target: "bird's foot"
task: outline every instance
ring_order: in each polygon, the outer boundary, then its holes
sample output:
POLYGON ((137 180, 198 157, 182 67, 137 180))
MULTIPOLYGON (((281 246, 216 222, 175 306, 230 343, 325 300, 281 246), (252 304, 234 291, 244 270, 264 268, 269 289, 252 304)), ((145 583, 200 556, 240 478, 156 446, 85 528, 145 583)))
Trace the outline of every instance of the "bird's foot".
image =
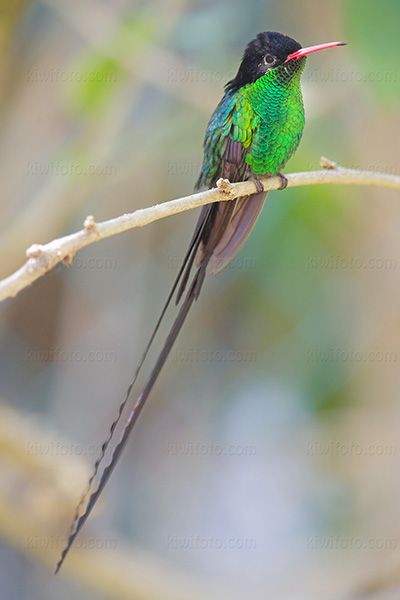
POLYGON ((277 176, 278 176, 281 182, 281 186, 277 189, 282 190, 286 188, 288 184, 288 180, 282 173, 278 172, 277 176))
MULTIPOLYGON (((258 193, 265 191, 264 186, 260 180, 260 176, 256 175, 252 175, 249 179, 251 181, 255 184, 258 193)), ((276 189, 281 190, 282 190, 286 188, 288 184, 288 180, 282 173, 278 172, 276 176, 279 177, 279 178, 281 182, 281 186, 276 189)))
POLYGON ((259 178, 257 175, 253 175, 248 179, 251 181, 255 184, 258 194, 264 191, 264 187, 259 178))

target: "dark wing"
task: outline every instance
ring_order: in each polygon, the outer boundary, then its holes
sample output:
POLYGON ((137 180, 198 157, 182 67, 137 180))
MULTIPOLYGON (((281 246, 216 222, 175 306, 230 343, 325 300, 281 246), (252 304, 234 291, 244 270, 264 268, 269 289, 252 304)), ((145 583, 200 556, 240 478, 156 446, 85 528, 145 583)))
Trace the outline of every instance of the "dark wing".
MULTIPOLYGON (((268 192, 261 192, 232 201, 218 203, 218 207, 223 204, 230 204, 234 205, 234 209, 227 222, 221 228, 220 236, 213 244, 214 248, 208 258, 207 274, 217 273, 227 266, 240 250, 250 234, 256 222, 263 207, 268 192)), ((203 243, 200 247, 196 255, 195 262, 199 264, 207 257, 211 247, 208 243, 203 243)))
MULTIPOLYGON (((251 148, 253 137, 258 125, 258 119, 245 98, 238 92, 229 91, 223 98, 210 120, 206 133, 204 144, 204 159, 201 173, 196 186, 206 185, 212 188, 220 177, 225 178, 232 182, 242 181, 249 177, 250 170, 245 158, 251 148)), ((255 224, 265 201, 266 193, 263 192, 231 201, 216 203, 212 205, 195 260, 196 265, 201 265, 207 259, 207 274, 219 272, 231 261, 243 245, 255 224)), ((204 221, 204 211, 210 207, 206 206, 200 216, 200 221, 204 221)))

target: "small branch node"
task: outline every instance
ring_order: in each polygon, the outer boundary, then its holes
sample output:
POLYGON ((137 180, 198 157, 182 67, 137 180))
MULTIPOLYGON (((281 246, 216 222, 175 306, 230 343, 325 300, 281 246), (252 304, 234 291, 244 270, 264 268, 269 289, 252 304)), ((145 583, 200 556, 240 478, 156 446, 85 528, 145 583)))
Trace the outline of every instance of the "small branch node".
POLYGON ((62 262, 67 265, 72 265, 75 254, 76 253, 72 253, 67 255, 63 258, 62 262))
POLYGON ((36 258, 40 256, 44 251, 44 247, 42 245, 38 244, 32 244, 26 251, 26 256, 29 258, 36 258))
POLYGON ((329 170, 333 170, 337 168, 338 167, 337 163, 323 156, 321 156, 320 161, 320 166, 325 169, 329 170))
POLYGON ((97 229, 97 226, 93 215, 88 215, 85 220, 84 222, 84 226, 85 230, 89 232, 98 230, 97 229))
POLYGON ((230 181, 227 179, 220 178, 216 183, 217 186, 219 190, 225 193, 232 198, 236 198, 236 193, 230 181))
POLYGON ((48 270, 49 266, 49 262, 47 253, 43 252, 37 256, 29 258, 26 264, 27 271, 30 273, 37 273, 42 274, 48 270))

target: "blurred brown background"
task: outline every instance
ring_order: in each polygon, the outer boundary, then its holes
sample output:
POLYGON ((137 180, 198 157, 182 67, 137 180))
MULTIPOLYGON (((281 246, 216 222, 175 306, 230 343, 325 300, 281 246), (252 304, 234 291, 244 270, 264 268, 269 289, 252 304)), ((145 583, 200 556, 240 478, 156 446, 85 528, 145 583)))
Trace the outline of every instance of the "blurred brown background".
MULTIPOLYGON (((0 583, 3 598, 8 599, 186 598, 317 600, 344 597, 371 582, 377 587, 371 598, 398 598, 400 582, 384 593, 379 579, 400 571, 399 511, 400 265, 400 207, 398 194, 387 190, 337 186, 314 186, 271 193, 258 224, 233 266, 207 281, 109 485, 57 579, 53 575, 73 510, 164 301, 191 236, 198 213, 182 214, 95 244, 78 253, 72 266, 61 266, 1 307, 0 526, 0 583)), ((0 13, 0 275, 4 278, 24 262, 26 248, 78 230, 89 213, 99 221, 191 193, 200 168, 205 127, 249 40, 262 30, 276 30, 296 38, 303 45, 343 39, 349 46, 309 56, 303 79, 306 125, 302 143, 285 172, 318 169, 321 154, 350 167, 399 175, 399 39, 400 5, 394 0, 325 0, 241 0, 85 1, 2 1, 0 13)))

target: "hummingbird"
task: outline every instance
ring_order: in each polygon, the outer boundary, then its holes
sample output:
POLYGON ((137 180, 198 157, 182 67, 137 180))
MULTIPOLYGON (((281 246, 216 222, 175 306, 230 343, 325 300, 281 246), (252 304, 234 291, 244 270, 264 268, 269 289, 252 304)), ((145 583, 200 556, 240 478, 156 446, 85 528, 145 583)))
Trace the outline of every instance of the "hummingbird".
POLYGON ((194 189, 215 187, 219 177, 234 182, 253 180, 256 192, 250 195, 232 200, 209 204, 203 207, 182 264, 160 316, 108 435, 80 503, 77 507, 66 545, 56 568, 57 573, 77 535, 86 521, 120 458, 129 436, 174 344, 193 303, 198 299, 206 276, 219 272, 234 258, 250 234, 264 205, 267 194, 260 180, 261 176, 280 176, 282 190, 288 183, 281 170, 298 147, 305 123, 304 109, 300 81, 307 55, 313 52, 345 44, 341 42, 331 42, 303 48, 296 40, 277 32, 262 32, 249 42, 245 50, 236 76, 226 84, 223 97, 211 117, 205 133, 203 165, 194 189), (137 378, 168 308, 174 296, 179 311, 153 368, 129 415, 109 462, 101 471, 106 452, 124 412, 137 378), (99 480, 95 491, 91 490, 97 476, 99 480), (82 514, 81 510, 90 491, 89 498, 82 514))

